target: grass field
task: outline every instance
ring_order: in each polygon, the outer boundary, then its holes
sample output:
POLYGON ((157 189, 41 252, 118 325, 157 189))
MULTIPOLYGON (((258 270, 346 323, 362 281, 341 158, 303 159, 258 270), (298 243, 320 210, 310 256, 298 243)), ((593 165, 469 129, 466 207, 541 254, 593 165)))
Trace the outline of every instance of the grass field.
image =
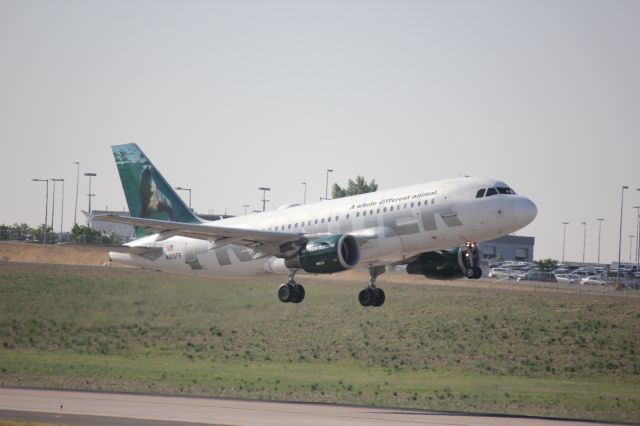
POLYGON ((361 308, 355 297, 364 284, 302 277, 308 296, 301 305, 279 303, 274 293, 282 278, 236 279, 199 279, 128 269, 15 264, 0 262, 0 385, 112 390, 154 393, 328 402, 623 421, 640 421, 640 298, 555 291, 518 291, 507 288, 478 288, 450 285, 384 284, 384 277, 379 281, 387 294, 387 302, 381 309, 361 308))

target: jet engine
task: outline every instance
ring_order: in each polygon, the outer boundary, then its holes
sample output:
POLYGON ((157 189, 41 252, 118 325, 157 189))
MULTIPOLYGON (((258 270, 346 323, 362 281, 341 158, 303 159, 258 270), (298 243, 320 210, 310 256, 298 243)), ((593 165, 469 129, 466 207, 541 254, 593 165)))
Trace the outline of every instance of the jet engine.
POLYGON ((421 254, 413 261, 407 264, 406 270, 408 274, 424 275, 425 277, 439 279, 451 279, 463 276, 472 279, 477 279, 481 277, 482 271, 479 266, 479 251, 477 245, 471 243, 464 246, 445 250, 426 252, 421 254))
POLYGON ((290 269, 302 269, 308 273, 314 273, 318 274, 338 272, 353 268, 360 261, 360 248, 355 237, 348 235, 332 235, 308 241, 296 255, 285 260, 285 266, 290 269))

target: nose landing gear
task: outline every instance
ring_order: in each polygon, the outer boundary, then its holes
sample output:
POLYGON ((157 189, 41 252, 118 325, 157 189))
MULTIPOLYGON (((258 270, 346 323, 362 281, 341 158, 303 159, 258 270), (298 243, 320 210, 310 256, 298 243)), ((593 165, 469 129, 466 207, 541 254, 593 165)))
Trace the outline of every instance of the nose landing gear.
POLYGON ((466 277, 470 279, 479 279, 482 275, 482 270, 479 266, 480 260, 479 252, 477 244, 472 242, 466 242, 466 248, 463 252, 462 261, 463 265, 463 269, 466 277))

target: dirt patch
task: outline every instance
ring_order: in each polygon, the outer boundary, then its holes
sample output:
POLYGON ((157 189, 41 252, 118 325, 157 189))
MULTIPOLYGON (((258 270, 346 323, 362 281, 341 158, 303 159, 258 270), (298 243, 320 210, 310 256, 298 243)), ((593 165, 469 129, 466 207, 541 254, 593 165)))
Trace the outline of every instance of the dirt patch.
POLYGON ((108 251, 113 248, 109 246, 77 245, 70 244, 54 245, 46 245, 29 243, 13 242, 0 242, 0 261, 39 263, 79 265, 102 265, 109 264, 108 251))

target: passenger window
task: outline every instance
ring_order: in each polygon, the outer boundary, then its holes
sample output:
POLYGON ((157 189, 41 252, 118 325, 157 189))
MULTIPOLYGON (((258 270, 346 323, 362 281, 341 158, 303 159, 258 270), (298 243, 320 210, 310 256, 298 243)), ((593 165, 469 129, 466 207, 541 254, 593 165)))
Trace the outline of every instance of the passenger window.
POLYGON ((288 229, 291 229, 291 226, 293 225, 289 224, 288 227, 288 229))
POLYGON ((346 217, 348 220, 350 218, 350 214, 347 214, 346 217))
POLYGON ((435 204, 435 199, 431 199, 431 204, 435 204))
POLYGON ((373 215, 373 210, 370 210, 369 214, 372 215, 373 215))
POLYGON ((367 212, 365 211, 363 211, 363 216, 366 216, 367 212))
POLYGON ((486 192, 486 196, 492 196, 498 194, 496 188, 488 188, 486 192))
POLYGON ((376 212, 376 214, 379 214, 380 212, 380 208, 378 208, 376 212))
POLYGON ((316 219, 315 222, 316 226, 318 223, 318 219, 316 219))
POLYGON ((325 219, 323 217, 321 220, 321 223, 325 223, 325 219))
POLYGON ((359 217, 360 216, 360 212, 357 212, 356 215, 356 217, 359 217))
POLYGON ((331 218, 330 216, 327 220, 327 222, 331 222, 331 218))
POLYGON ((485 192, 486 188, 485 190, 484 188, 479 190, 478 191, 476 195, 476 198, 480 198, 484 197, 485 192))
POLYGON ((411 206, 411 208, 414 208, 414 204, 412 201, 411 206))
POLYGON ((311 226, 311 220, 308 221, 308 226, 311 226))
POLYGON ((387 212, 387 207, 384 207, 383 209, 383 213, 386 212, 387 212))
POLYGON ((298 223, 295 223, 295 224, 294 228, 298 228, 298 223))
POLYGON ((394 206, 391 206, 390 209, 390 211, 393 211, 394 210, 394 206))
POLYGON ((339 221, 339 216, 336 216, 335 219, 337 221, 339 221))

